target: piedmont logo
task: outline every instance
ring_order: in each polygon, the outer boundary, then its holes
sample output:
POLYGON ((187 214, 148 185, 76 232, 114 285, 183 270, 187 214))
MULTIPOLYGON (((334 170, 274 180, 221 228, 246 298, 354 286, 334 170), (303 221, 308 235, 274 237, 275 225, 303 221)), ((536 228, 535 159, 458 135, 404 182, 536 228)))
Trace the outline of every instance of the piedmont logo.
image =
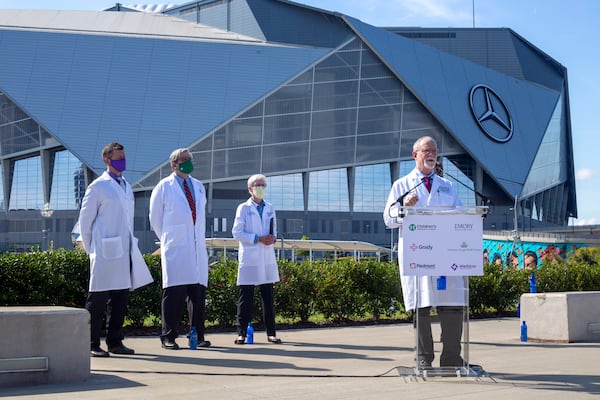
POLYGON ((416 263, 410 263, 409 267, 412 269, 416 269, 417 265, 416 263))

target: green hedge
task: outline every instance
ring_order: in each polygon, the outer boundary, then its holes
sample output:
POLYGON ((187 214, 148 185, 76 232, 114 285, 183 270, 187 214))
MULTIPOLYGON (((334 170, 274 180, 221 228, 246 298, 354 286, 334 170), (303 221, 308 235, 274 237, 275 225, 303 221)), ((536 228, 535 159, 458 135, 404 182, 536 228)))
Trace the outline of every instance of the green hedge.
MULTIPOLYGON (((371 259, 356 261, 346 259, 332 260, 324 260, 295 262, 284 260, 279 262, 281 281, 275 286, 275 299, 277 315, 293 322, 307 323, 312 316, 318 316, 322 320, 334 322, 371 319, 376 320, 385 316, 396 318, 404 316, 399 274, 396 263, 381 262, 371 259)), ((87 291, 89 271, 89 258, 82 250, 60 250, 55 251, 0 255, 0 305, 56 305, 84 307, 87 291)), ((483 276, 470 277, 470 305, 472 315, 506 314, 514 311, 521 294, 529 291, 529 271, 504 269, 492 264, 486 264, 483 276)), ((600 290, 600 250, 584 248, 579 250, 566 261, 544 261, 536 272, 538 292, 600 290)), ((228 260, 211 265, 207 295, 207 320, 224 328, 234 326, 238 293, 236 285, 237 262, 228 260)), ((132 326, 160 324, 161 288, 160 256, 144 255, 155 282, 131 293, 128 318, 132 326)), ((255 300, 259 316, 261 305, 257 290, 255 300)))

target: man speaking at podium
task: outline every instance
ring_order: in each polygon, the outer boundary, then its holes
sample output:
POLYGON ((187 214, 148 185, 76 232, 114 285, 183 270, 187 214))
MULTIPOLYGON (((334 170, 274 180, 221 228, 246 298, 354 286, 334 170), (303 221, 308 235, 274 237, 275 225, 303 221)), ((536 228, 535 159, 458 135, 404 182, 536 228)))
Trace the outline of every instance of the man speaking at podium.
MULTIPOLYGON (((418 317, 416 321, 418 336, 418 351, 416 363, 419 368, 430 368, 434 359, 434 353, 430 313, 432 307, 436 308, 440 320, 443 348, 440 358, 440 367, 461 367, 464 363, 461 354, 461 346, 463 311, 465 304, 465 285, 463 277, 406 276, 402 274, 401 279, 404 302, 406 310, 414 311, 418 304, 418 317), (417 279, 419 279, 419 293, 417 293, 417 279)), ((390 228, 399 228, 402 224, 402 215, 392 210, 402 206, 413 206, 422 207, 435 206, 457 207, 462 205, 451 182, 435 174, 437 155, 437 143, 432 137, 425 136, 416 140, 413 146, 412 156, 416 164, 411 172, 393 183, 383 214, 385 224, 390 228)), ((399 233, 398 254, 399 266, 403 264, 401 229, 399 233)))

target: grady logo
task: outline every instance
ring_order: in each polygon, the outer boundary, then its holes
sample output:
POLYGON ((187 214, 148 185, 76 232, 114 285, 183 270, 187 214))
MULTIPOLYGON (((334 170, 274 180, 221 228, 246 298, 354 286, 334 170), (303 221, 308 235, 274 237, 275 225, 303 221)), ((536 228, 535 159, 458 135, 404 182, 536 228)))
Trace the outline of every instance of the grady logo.
POLYGON ((469 101, 472 114, 482 131, 493 140, 500 143, 504 143, 510 140, 513 134, 513 122, 509 110, 498 94, 487 85, 479 84, 472 87, 469 97, 469 101))
POLYGON ((412 251, 417 251, 415 250, 419 247, 417 245, 413 243, 410 247, 412 251))

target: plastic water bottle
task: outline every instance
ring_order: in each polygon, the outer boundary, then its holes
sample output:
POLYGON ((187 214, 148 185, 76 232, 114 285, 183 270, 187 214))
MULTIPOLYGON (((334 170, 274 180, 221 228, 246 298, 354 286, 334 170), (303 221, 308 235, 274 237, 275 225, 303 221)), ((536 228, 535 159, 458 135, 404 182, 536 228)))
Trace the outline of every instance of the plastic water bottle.
POLYGON ((192 326, 189 336, 189 348, 193 350, 196 350, 198 346, 198 334, 195 326, 192 326))
POLYGON ((437 279, 437 290, 446 290, 446 276, 439 276, 437 279))
POLYGON ((521 330, 520 339, 522 342, 526 342, 528 341, 528 337, 526 321, 523 321, 521 326, 521 330))
POLYGON ((247 327, 246 336, 246 344, 253 344, 254 340, 253 341, 254 333, 254 329, 251 322, 249 322, 247 327))
POLYGON ((537 293, 537 287, 536 278, 534 273, 531 273, 529 279, 530 293, 537 293))

